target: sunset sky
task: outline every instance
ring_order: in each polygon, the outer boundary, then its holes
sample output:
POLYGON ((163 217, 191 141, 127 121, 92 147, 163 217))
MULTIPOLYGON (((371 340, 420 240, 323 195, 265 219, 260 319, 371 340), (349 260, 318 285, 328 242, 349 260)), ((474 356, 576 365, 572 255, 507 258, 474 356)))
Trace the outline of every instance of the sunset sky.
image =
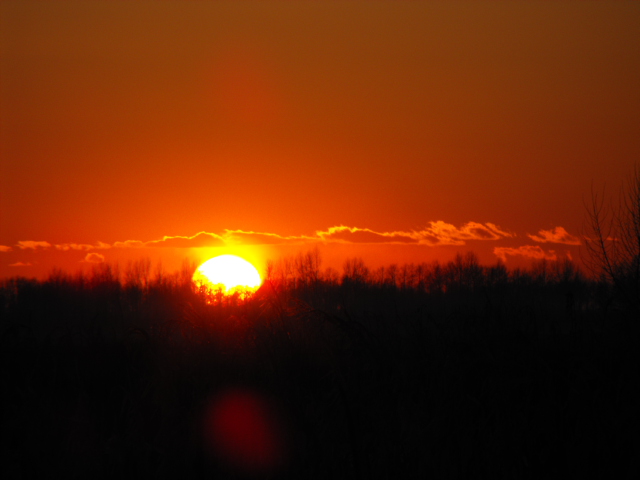
POLYGON ((484 264, 502 259, 510 266, 522 265, 534 258, 580 257, 586 208, 592 189, 614 195, 640 160, 640 2, 219 2, 5 1, 0 3, 0 278, 19 275, 44 278, 56 265, 72 272, 98 262, 120 262, 147 257, 173 271, 186 258, 199 261, 218 253, 240 253, 262 267, 265 260, 318 246, 326 264, 339 268, 345 258, 359 256, 373 267, 393 263, 447 261, 457 252, 475 251, 484 264))

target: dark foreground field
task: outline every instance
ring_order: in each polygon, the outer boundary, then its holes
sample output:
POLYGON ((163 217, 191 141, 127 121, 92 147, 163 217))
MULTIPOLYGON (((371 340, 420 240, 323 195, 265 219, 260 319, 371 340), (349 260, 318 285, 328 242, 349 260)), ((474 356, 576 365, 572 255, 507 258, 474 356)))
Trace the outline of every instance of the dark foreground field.
POLYGON ((275 279, 250 299, 215 299, 193 292, 186 279, 160 278, 150 282, 119 282, 105 269, 102 275, 72 278, 59 274, 42 283, 19 278, 4 282, 0 291, 2 416, 0 474, 2 478, 48 478, 60 473, 65 478, 355 478, 546 478, 561 477, 638 478, 640 449, 638 321, 632 309, 611 301, 606 290, 572 275, 553 279, 486 270, 475 277, 449 277, 439 285, 376 281, 347 271, 342 279, 317 278, 275 279))

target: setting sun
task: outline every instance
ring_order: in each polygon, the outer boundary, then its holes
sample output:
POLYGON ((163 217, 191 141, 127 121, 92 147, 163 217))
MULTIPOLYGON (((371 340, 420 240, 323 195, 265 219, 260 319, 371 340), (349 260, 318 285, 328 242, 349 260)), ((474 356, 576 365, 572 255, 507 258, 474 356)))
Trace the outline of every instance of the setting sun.
POLYGON ((239 290, 256 290, 261 284, 261 278, 257 269, 249 262, 235 255, 222 255, 210 259, 199 266, 193 276, 193 280, 196 285, 206 285, 215 289, 222 288, 223 293, 230 294, 239 290))

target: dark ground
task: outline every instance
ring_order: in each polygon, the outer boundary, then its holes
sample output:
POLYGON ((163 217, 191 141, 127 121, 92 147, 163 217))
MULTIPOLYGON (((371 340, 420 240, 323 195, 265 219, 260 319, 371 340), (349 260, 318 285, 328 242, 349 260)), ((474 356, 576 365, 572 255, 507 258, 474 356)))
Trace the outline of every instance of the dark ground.
MULTIPOLYGON (((187 285, 169 281, 125 286, 111 279, 78 280, 67 277, 41 282, 17 279, 4 282, 1 291, 0 381, 2 385, 1 478, 46 478, 58 474, 68 478, 441 478, 551 478, 555 477, 638 478, 640 450, 638 320, 632 309, 599 299, 589 282, 543 283, 514 281, 451 286, 445 292, 350 281, 301 283, 294 287, 265 288, 249 300, 229 299, 210 305, 187 285), (268 424, 280 435, 265 440, 280 445, 276 462, 244 456, 229 459, 208 443, 205 424, 212 404, 229 392, 244 392, 272 412, 268 424)), ((250 425, 248 435, 259 436, 260 425, 250 425)))

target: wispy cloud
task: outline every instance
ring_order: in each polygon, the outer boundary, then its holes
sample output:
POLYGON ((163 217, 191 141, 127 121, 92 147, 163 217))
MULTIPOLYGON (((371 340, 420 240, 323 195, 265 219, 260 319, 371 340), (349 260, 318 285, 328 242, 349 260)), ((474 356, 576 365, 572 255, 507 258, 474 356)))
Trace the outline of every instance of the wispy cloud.
MULTIPOLYGON (((431 246, 462 246, 471 241, 497 241, 502 239, 516 237, 514 234, 492 223, 467 222, 459 227, 441 220, 428 222, 425 228, 408 231, 376 231, 371 229, 343 225, 330 227, 325 230, 317 230, 313 235, 283 236, 276 233, 235 230, 226 230, 220 233, 202 231, 190 236, 166 236, 156 240, 137 240, 133 239, 115 242, 111 244, 100 242, 93 244, 67 243, 52 245, 56 249, 62 251, 83 251, 88 252, 113 248, 127 249, 138 248, 187 248, 220 247, 228 245, 276 245, 313 243, 317 242, 351 244, 397 244, 431 246)), ((573 245, 579 244, 577 238, 570 235, 561 226, 549 231, 541 230, 538 235, 529 235, 534 241, 562 243, 573 245)), ((495 254, 505 259, 507 255, 518 255, 536 258, 549 257, 540 247, 527 246, 516 248, 499 247, 495 249, 495 254)), ((20 249, 44 249, 52 247, 51 243, 44 241, 21 241, 16 245, 20 249)), ((96 254, 90 257, 86 256, 84 261, 95 261, 103 256, 96 254)), ((10 251, 12 247, 0 247, 0 251, 10 251)))
POLYGON ((25 267, 33 265, 29 262, 22 262, 21 261, 7 265, 10 267, 25 267))
POLYGON ((98 242, 96 245, 86 244, 69 243, 61 244, 57 244, 54 246, 57 250, 66 251, 74 250, 87 251, 97 249, 108 249, 112 246, 103 242, 98 242))
POLYGON ((344 243, 386 243, 417 244, 429 246, 448 245, 465 245, 467 241, 478 240, 496 240, 507 237, 512 237, 512 234, 491 223, 482 224, 475 222, 468 222, 460 227, 441 221, 429 222, 429 226, 421 230, 405 231, 379 232, 364 228, 342 226, 332 227, 325 231, 317 231, 316 234, 324 241, 334 241, 344 243))
POLYGON ((507 256, 520 256, 538 259, 557 260, 557 255, 552 249, 546 252, 539 246, 525 245, 516 248, 508 247, 498 247, 494 248, 493 253, 504 262, 507 262, 507 256))
POLYGON ((551 230, 540 230, 537 235, 532 235, 528 234, 528 237, 537 242, 544 243, 554 243, 570 245, 580 245, 581 243, 578 238, 569 234, 563 227, 558 226, 551 230))
POLYGON ((12 251, 12 248, 9 246, 0 245, 0 252, 7 252, 12 251))
POLYGON ((115 248, 140 248, 145 247, 147 242, 145 242, 137 240, 127 240, 125 241, 118 241, 113 244, 114 249, 115 248))
POLYGON ((418 243, 419 239, 419 234, 415 232, 404 232, 400 231, 386 232, 377 232, 367 228, 363 228, 343 226, 335 226, 323 231, 316 231, 317 238, 325 242, 352 243, 363 243, 367 244, 378 243, 418 243))
POLYGON ((93 252, 92 253, 88 253, 81 262, 90 263, 102 263, 105 261, 105 257, 103 255, 93 252))
POLYGON ((164 236, 163 239, 145 242, 143 246, 150 247, 183 248, 189 248, 212 247, 223 246, 225 243, 221 236, 214 233, 211 233, 202 231, 192 236, 164 236))
POLYGON ((115 242, 113 248, 134 248, 153 247, 176 248, 190 248, 219 247, 229 245, 255 245, 303 243, 309 241, 318 241, 319 238, 304 236, 283 236, 272 233, 237 230, 230 230, 226 229, 223 234, 219 234, 202 231, 192 236, 165 236, 161 239, 148 241, 130 240, 115 242))
POLYGON ((277 245, 319 242, 332 242, 350 244, 418 244, 430 246, 445 245, 462 245, 471 240, 496 240, 514 235, 491 223, 469 222, 459 227, 441 221, 429 222, 429 226, 421 230, 380 232, 367 228, 354 227, 342 225, 316 231, 314 235, 284 236, 274 233, 237 230, 226 230, 221 234, 202 231, 192 236, 166 236, 158 240, 145 241, 135 240, 118 241, 113 244, 113 248, 133 248, 156 247, 185 248, 217 247, 228 245, 277 245))
POLYGON ((165 236, 161 239, 148 241, 133 240, 119 241, 113 244, 113 248, 135 248, 154 247, 177 248, 189 248, 210 247, 223 246, 225 243, 221 236, 214 233, 201 231, 192 236, 165 236))
POLYGON ((515 236, 492 223, 487 223, 469 222, 459 227, 453 225, 442 221, 435 222, 429 222, 431 226, 419 232, 422 237, 420 243, 430 245, 465 245, 467 241, 478 240, 497 240, 507 237, 515 236))
POLYGON ((44 241, 18 241, 17 245, 20 249, 24 250, 25 249, 32 249, 34 250, 38 248, 50 248, 51 246, 50 242, 44 241))
POLYGON ((236 230, 226 230, 222 237, 225 242, 231 244, 254 245, 297 244, 309 241, 317 241, 317 238, 304 236, 282 236, 277 234, 271 233, 236 230))

